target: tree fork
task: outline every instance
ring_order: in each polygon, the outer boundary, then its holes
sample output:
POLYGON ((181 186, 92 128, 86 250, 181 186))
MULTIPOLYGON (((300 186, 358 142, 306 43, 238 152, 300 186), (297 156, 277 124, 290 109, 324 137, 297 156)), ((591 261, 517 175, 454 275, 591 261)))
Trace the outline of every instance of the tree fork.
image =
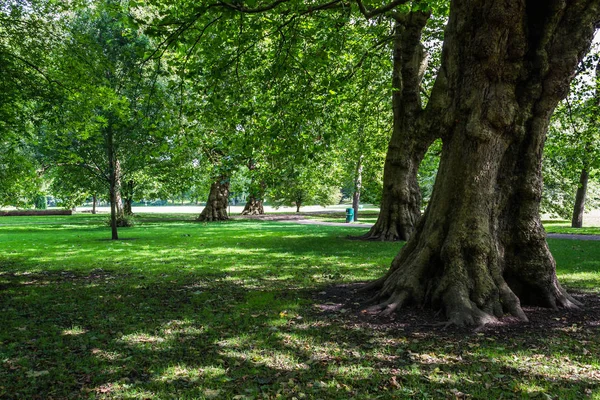
POLYGON ((443 145, 441 162, 431 201, 413 236, 395 259, 387 274, 370 286, 378 288, 376 309, 394 310, 410 302, 443 309, 450 325, 482 325, 508 313, 526 321, 521 302, 554 307, 576 308, 579 304, 558 284, 554 260, 548 248, 539 215, 539 204, 541 197, 541 156, 550 116, 557 104, 566 94, 577 64, 588 49, 600 17, 600 0, 552 1, 545 3, 500 3, 490 0, 453 1, 447 29, 441 68, 436 85, 445 88, 446 98, 435 87, 428 105, 447 104, 453 121, 450 131, 442 132, 443 145))

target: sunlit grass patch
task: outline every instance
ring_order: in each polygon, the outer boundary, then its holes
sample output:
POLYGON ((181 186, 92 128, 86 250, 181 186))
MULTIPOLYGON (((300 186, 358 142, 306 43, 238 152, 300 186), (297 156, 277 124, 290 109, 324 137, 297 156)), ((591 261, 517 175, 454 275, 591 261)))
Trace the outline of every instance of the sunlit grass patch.
POLYGON ((571 222, 566 220, 548 220, 543 222, 544 227, 547 233, 575 234, 596 235, 600 235, 600 227, 594 226, 585 226, 581 228, 571 228, 571 222))
POLYGON ((73 326, 73 327, 69 329, 64 329, 66 330, 62 331, 62 335, 68 335, 72 336, 79 335, 83 334, 87 332, 87 330, 82 328, 78 326, 73 326))

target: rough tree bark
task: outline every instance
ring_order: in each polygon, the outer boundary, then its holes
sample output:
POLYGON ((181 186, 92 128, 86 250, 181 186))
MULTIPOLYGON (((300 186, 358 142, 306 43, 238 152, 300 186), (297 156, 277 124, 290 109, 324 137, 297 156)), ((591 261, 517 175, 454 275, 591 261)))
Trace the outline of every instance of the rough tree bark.
POLYGON ((587 191, 587 187, 589 178, 589 173, 587 169, 583 168, 581 172, 580 177, 579 184, 577 189, 572 220, 572 228, 581 228, 583 223, 583 216, 585 209, 585 203, 587 191))
POLYGON ((428 148, 436 137, 432 136, 433 130, 425 129, 420 119, 422 112, 420 92, 422 77, 427 64, 425 52, 421 43, 421 34, 429 18, 429 13, 413 12, 403 19, 398 19, 395 28, 393 56, 394 64, 392 78, 393 129, 386 156, 384 168, 382 200, 378 220, 368 233, 360 237, 361 239, 389 241, 408 240, 421 214, 421 197, 417 179, 418 168, 428 148))
POLYGON ((445 102, 434 98, 444 92, 450 101, 447 110, 454 123, 450 132, 442 132, 443 147, 440 166, 430 203, 413 236, 395 259, 387 275, 367 286, 378 289, 373 309, 389 313, 410 302, 444 309, 449 323, 460 325, 484 324, 508 313, 526 321, 521 302, 553 307, 574 307, 579 304, 557 282, 554 260, 548 248, 539 215, 539 205, 542 187, 541 164, 542 151, 550 116, 557 104, 567 93, 575 68, 589 47, 600 15, 598 0, 498 2, 493 0, 456 0, 451 3, 450 18, 446 30, 441 69, 435 86, 446 90, 434 90, 430 104, 445 102))
POLYGON ((264 210, 263 202, 266 186, 264 182, 259 182, 261 183, 257 185, 251 184, 250 193, 244 208, 241 215, 262 215, 265 213, 264 210))
POLYGON ((262 215, 265 213, 264 210, 263 201, 261 197, 253 196, 255 195, 250 195, 248 198, 244 208, 241 215, 262 215))
POLYGON ((228 177, 220 176, 211 186, 208 199, 205 207, 199 216, 197 220, 208 222, 229 220, 227 211, 229 191, 230 182, 228 177))

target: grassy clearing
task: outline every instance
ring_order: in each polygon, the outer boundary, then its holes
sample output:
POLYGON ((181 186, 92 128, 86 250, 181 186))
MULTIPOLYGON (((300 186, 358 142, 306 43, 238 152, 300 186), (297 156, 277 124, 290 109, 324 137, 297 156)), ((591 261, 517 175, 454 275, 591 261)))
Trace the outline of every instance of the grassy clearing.
MULTIPOLYGON (((362 233, 361 229, 240 221, 218 224, 198 224, 191 215, 142 215, 135 227, 121 230, 122 241, 110 242, 104 216, 77 215, 68 217, 3 217, 0 223, 0 398, 133 398, 148 399, 181 398, 215 399, 304 398, 529 398, 600 398, 600 320, 531 335, 500 336, 492 334, 447 335, 416 333, 349 323, 342 309, 334 314, 322 314, 315 306, 314 294, 333 284, 370 280, 383 274, 402 244, 347 241, 345 235, 362 233)), ((560 279, 572 288, 591 291, 600 288, 600 242, 549 240, 558 264, 560 279)))
POLYGON ((581 234, 592 235, 600 234, 600 227, 595 227, 585 226, 581 228, 571 228, 571 221, 561 220, 549 220, 543 221, 544 229, 549 233, 577 234, 581 234))

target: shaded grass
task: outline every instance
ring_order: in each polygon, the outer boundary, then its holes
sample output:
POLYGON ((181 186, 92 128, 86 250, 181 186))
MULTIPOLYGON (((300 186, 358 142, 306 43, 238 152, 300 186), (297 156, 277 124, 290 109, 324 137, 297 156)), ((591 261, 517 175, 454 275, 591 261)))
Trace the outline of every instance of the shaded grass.
MULTIPOLYGON (((475 334, 441 337, 348 324, 341 309, 337 314, 324 314, 315 309, 313 295, 331 285, 364 281, 383 275, 402 244, 347 241, 345 236, 359 233, 361 229, 246 221, 211 224, 193 223, 194 216, 170 215, 140 215, 136 227, 119 231, 124 241, 111 242, 103 216, 79 215, 64 217, 3 217, 0 226, 0 398, 278 398, 460 398, 467 394, 475 398, 551 397, 556 398, 599 398, 600 321, 543 334, 502 337, 475 334)), ((550 240, 561 281, 578 290, 598 290, 600 279, 600 242, 550 240)))

